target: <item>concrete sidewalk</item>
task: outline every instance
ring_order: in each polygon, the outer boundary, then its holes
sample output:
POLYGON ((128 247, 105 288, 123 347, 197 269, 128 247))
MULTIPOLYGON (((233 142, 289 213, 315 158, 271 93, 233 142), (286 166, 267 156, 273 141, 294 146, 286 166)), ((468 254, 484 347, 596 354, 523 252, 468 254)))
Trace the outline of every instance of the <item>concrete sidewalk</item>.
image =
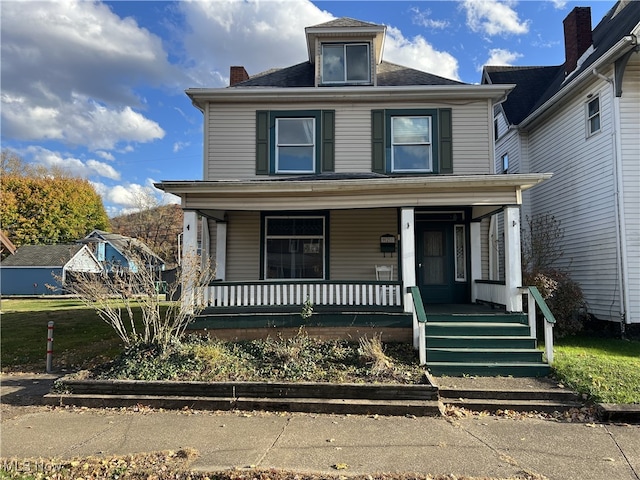
MULTIPOLYGON (((137 453, 190 447, 200 451, 193 467, 204 471, 241 467, 280 468, 290 470, 350 474, 384 472, 411 472, 503 477, 529 472, 560 480, 628 480, 638 480, 640 471, 640 425, 572 424, 534 418, 513 419, 479 415, 453 420, 445 418, 294 414, 289 413, 176 411, 59 408, 8 406, 6 399, 15 399, 17 393, 9 378, 3 376, 3 395, 0 456, 5 457, 53 457, 66 459, 77 456, 137 453), (331 466, 345 463, 349 468, 338 472, 331 466)), ((37 380, 41 389, 46 381, 37 380)))

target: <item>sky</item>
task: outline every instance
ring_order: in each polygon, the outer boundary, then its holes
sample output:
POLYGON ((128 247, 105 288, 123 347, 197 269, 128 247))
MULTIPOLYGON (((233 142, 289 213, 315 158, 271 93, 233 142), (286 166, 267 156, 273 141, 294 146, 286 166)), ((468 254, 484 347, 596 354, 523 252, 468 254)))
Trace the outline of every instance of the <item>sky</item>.
POLYGON ((38 1, 0 0, 0 128, 2 149, 12 150, 27 162, 63 168, 90 181, 101 196, 109 217, 131 212, 150 194, 162 203, 179 203, 179 199, 156 190, 152 183, 165 180, 202 180, 202 113, 192 105, 184 90, 198 87, 219 88, 228 86, 230 65, 242 65, 251 76, 274 67, 290 66, 308 60, 303 28, 344 16, 388 26, 383 58, 388 61, 468 83, 479 83, 483 65, 558 65, 564 63, 563 20, 575 6, 590 6, 594 28, 615 2, 611 1, 517 0, 383 1, 260 0, 228 1, 94 1, 74 0, 38 1))

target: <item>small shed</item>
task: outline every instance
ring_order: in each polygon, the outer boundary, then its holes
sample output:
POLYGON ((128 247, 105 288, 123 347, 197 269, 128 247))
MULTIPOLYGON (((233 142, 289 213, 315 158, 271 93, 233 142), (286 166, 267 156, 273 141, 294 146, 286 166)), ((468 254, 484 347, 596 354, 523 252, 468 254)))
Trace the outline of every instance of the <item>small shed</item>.
POLYGON ((15 254, 3 259, 0 265, 0 291, 2 295, 43 295, 63 293, 67 272, 79 272, 102 273, 102 266, 86 245, 74 244, 72 245, 24 245, 18 248, 15 254), (51 290, 47 285, 57 287, 51 290))

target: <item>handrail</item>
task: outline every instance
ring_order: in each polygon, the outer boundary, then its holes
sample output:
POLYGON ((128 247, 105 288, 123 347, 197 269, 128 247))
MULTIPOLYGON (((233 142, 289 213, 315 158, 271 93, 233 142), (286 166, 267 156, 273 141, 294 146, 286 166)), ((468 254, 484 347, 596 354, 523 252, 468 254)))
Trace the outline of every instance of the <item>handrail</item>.
POLYGON ((419 287, 415 286, 407 287, 408 293, 411 294, 413 302, 413 307, 414 329, 418 328, 418 338, 419 364, 422 365, 426 365, 427 361, 426 356, 426 334, 425 330, 427 321, 427 317, 422 300, 419 287))
POLYGON ((545 320, 544 327, 544 332, 545 354, 549 365, 553 364, 553 328, 556 322, 555 318, 536 286, 529 286, 524 288, 528 294, 528 315, 531 333, 534 338, 537 338, 536 325, 536 305, 538 306, 545 320))

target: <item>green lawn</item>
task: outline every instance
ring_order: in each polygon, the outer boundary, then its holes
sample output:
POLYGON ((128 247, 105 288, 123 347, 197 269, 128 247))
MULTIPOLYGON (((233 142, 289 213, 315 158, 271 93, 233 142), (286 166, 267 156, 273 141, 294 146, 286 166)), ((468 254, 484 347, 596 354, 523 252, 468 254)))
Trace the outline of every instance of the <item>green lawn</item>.
POLYGON ((110 326, 98 318, 94 311, 86 307, 78 300, 41 299, 25 300, 9 300, 3 299, 0 306, 2 311, 0 330, 0 363, 3 371, 26 371, 41 372, 45 370, 46 364, 47 326, 49 321, 54 321, 54 345, 53 366, 55 370, 67 369, 72 370, 87 368, 112 357, 122 350, 120 340, 110 326))
POLYGON ((617 403, 640 403, 640 341, 587 337, 570 337, 558 341, 554 348, 554 363, 553 368, 558 378, 568 386, 588 396, 595 401, 617 403))

